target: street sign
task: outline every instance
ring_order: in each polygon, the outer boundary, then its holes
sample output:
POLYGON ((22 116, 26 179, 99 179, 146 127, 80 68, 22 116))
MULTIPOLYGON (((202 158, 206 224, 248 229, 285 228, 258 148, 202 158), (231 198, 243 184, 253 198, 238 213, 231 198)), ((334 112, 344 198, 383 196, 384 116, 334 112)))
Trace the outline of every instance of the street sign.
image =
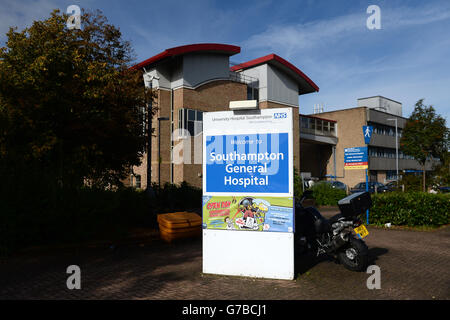
POLYGON ((344 151, 344 168, 347 169, 367 169, 368 167, 368 148, 366 147, 353 147, 351 148, 345 148, 344 151))
POLYGON ((373 126, 363 126, 363 131, 365 144, 369 144, 372 136, 373 130, 373 126))
POLYGON ((294 245, 293 241, 294 223, 293 148, 293 117, 291 108, 279 108, 243 111, 207 112, 203 114, 203 202, 202 206, 203 250, 203 272, 208 273, 286 279, 294 279, 294 245))

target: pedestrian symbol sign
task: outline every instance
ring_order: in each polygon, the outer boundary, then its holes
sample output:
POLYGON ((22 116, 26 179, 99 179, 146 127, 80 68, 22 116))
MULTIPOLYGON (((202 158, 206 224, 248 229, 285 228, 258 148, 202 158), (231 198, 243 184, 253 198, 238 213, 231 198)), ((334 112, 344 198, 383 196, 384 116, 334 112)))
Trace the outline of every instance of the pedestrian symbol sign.
POLYGON ((363 131, 365 144, 369 144, 370 142, 373 130, 373 127, 371 126, 363 126, 363 131))

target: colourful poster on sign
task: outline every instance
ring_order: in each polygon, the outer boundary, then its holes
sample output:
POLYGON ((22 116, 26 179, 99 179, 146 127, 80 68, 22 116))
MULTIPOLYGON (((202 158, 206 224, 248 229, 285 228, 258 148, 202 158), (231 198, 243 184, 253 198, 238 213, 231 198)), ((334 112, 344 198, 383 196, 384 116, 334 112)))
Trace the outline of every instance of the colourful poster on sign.
POLYGON ((293 198, 265 197, 247 196, 203 196, 203 229, 210 229, 233 230, 271 232, 293 232, 293 198))

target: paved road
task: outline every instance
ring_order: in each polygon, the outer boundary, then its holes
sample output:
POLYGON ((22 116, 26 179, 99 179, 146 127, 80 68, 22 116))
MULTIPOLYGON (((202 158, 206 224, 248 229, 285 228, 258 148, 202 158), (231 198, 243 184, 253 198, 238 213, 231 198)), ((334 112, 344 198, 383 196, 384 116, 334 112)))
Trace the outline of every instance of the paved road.
POLYGON ((368 290, 366 286, 368 274, 348 271, 344 267, 326 259, 319 261, 307 256, 300 256, 296 262, 296 280, 292 281, 257 279, 202 274, 201 239, 196 239, 170 244, 165 243, 157 239, 145 245, 129 245, 120 247, 113 251, 106 248, 67 249, 63 251, 16 256, 0 263, 0 299, 209 299, 289 299, 450 299, 450 227, 435 231, 427 232, 369 228, 370 234, 367 240, 373 262, 381 268, 381 290, 368 290), (66 285, 66 267, 72 264, 80 265, 82 273, 82 290, 67 290, 66 285))

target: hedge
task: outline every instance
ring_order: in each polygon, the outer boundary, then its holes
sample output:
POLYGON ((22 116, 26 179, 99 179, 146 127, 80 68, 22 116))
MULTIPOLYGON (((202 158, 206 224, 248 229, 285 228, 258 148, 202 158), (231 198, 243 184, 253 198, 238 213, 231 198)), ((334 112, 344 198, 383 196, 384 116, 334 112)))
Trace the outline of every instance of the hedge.
POLYGON ((391 223, 398 226, 430 226, 435 227, 448 224, 450 223, 450 195, 442 194, 432 194, 420 192, 394 192, 390 193, 372 195, 373 206, 370 210, 370 223, 377 225, 383 225, 387 223, 391 223))
POLYGON ((142 227, 157 228, 156 214, 173 211, 180 211, 200 208, 202 202, 200 189, 182 183, 181 185, 174 185, 154 186, 155 196, 151 202, 145 192, 129 188, 124 188, 114 191, 85 188, 59 188, 54 186, 42 184, 38 186, 2 185, 0 189, 0 255, 7 254, 24 247, 40 245, 73 243, 97 240, 104 240, 113 241, 118 238, 125 236, 131 228, 142 227))
MULTIPOLYGON (((346 192, 340 189, 334 188, 329 184, 325 183, 319 183, 314 185, 311 189, 312 193, 312 197, 313 197, 317 206, 322 206, 327 205, 332 206, 336 206, 339 200, 346 197, 346 192)), ((295 197, 299 199, 302 197, 303 191, 301 185, 301 181, 294 189, 295 197)))
POLYGON ((337 188, 333 188, 330 184, 326 183, 320 183, 316 184, 311 188, 313 192, 313 196, 315 200, 316 205, 320 206, 323 205, 328 205, 332 206, 337 205, 338 201, 346 196, 346 192, 343 190, 337 188))

